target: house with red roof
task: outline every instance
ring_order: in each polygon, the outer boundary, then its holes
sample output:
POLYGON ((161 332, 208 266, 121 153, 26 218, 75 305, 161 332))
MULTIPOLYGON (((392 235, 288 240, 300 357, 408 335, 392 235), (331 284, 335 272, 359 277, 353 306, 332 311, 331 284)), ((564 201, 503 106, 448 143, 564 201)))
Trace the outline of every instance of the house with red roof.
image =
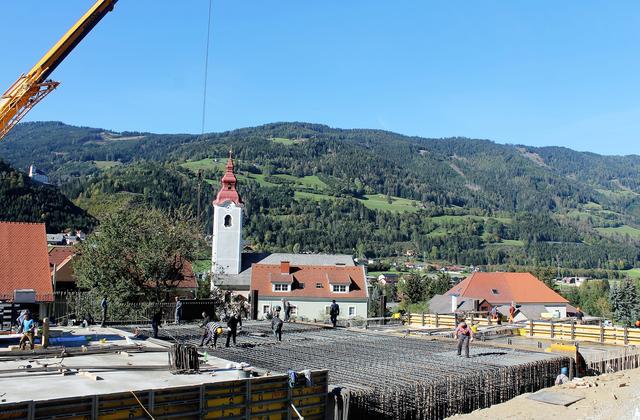
POLYGON ((40 223, 0 222, 0 301, 14 302, 17 291, 25 291, 21 296, 28 296, 34 293, 34 302, 30 303, 29 309, 35 312, 46 313, 46 305, 54 300, 49 263, 45 225, 40 223))
POLYGON ((489 311, 495 306, 503 314, 508 316, 509 306, 513 303, 518 309, 518 315, 515 320, 536 319, 547 317, 566 317, 568 313, 575 311, 568 301, 530 273, 496 272, 474 272, 443 295, 436 295, 430 302, 430 313, 446 313, 468 311, 489 311))
POLYGON ((364 266, 348 265, 336 265, 292 264, 288 261, 280 261, 279 264, 258 263, 253 265, 251 275, 251 290, 258 290, 258 316, 262 318, 271 313, 279 305, 282 309, 287 301, 292 307, 292 315, 300 319, 316 320, 327 319, 329 315, 329 307, 334 299, 340 307, 340 314, 339 319, 345 319, 357 317, 367 317, 367 309, 368 293, 364 266))

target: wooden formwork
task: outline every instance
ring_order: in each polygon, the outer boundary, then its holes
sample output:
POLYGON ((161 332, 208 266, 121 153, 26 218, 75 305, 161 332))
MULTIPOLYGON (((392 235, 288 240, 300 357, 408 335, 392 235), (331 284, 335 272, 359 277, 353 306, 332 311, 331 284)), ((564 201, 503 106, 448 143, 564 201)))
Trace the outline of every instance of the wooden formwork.
MULTIPOLYGON (((592 342, 617 345, 640 345, 640 329, 634 328, 598 325, 583 325, 572 322, 534 321, 518 324, 521 328, 515 331, 520 335, 532 337, 565 341, 592 342)), ((411 326, 421 326, 437 328, 454 328, 456 321, 454 315, 446 314, 409 314, 409 322, 411 326)), ((496 325, 485 318, 471 318, 475 324, 482 326, 496 325)))
POLYGON ((183 419, 263 419, 274 420, 298 418, 293 407, 306 419, 325 419, 326 403, 328 388, 328 371, 312 371, 312 385, 307 386, 304 376, 299 375, 294 387, 289 387, 289 377, 285 375, 253 378, 211 383, 199 385, 88 396, 82 396, 42 401, 32 401, 0 404, 0 420, 26 419, 30 420, 43 419, 113 420, 126 419, 148 419, 150 414, 156 419, 178 418, 183 419))

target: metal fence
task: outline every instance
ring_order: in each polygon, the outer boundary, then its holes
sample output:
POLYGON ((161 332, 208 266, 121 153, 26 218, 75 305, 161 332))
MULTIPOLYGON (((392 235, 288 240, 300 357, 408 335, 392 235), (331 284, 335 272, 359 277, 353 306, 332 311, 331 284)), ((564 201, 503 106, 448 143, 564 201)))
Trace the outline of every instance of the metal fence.
MULTIPOLYGON (((102 308, 100 304, 102 297, 92 292, 60 292, 56 293, 54 302, 49 307, 48 316, 52 316, 60 323, 65 324, 71 321, 81 322, 85 319, 91 322, 99 323, 102 319, 102 308)), ((150 323, 153 317, 158 311, 162 311, 162 320, 171 322, 175 320, 176 302, 163 303, 149 302, 112 302, 108 303, 107 314, 107 324, 111 325, 134 324, 141 324, 150 323)), ((214 299, 183 299, 182 301, 181 319, 188 321, 200 318, 203 311, 213 316, 216 307, 214 299)))

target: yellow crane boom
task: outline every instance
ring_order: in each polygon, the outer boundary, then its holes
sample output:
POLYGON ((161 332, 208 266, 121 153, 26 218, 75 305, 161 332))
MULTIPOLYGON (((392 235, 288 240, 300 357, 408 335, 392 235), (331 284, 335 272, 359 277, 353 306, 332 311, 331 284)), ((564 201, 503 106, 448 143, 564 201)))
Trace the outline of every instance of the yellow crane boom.
POLYGON ((118 0, 98 0, 41 59, 28 73, 20 76, 0 98, 0 140, 40 101, 57 87, 59 83, 48 79, 49 76, 57 67, 98 23, 108 13, 113 9, 118 0))

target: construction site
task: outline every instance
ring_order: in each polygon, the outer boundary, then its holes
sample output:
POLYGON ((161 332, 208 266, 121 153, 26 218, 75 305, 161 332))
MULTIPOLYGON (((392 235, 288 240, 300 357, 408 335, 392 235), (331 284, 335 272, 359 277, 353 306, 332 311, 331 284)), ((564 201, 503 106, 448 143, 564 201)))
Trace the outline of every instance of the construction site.
MULTIPOLYGON (((517 298, 491 301, 472 296, 473 308, 464 311, 457 303, 458 294, 453 293, 451 313, 389 313, 385 294, 373 299, 366 266, 351 255, 311 254, 290 243, 291 254, 244 253, 243 220, 247 209, 236 187, 233 155, 230 151, 219 189, 210 214, 214 221, 207 240, 206 270, 197 279, 190 261, 174 271, 152 267, 150 275, 139 277, 140 293, 116 306, 117 296, 92 290, 74 278, 66 282, 69 291, 93 294, 72 304, 55 293, 56 284, 65 283, 56 273, 61 267, 69 271, 77 250, 69 250, 60 264, 50 263, 44 226, 35 241, 42 249, 43 293, 32 287, 33 277, 22 268, 37 264, 20 249, 0 262, 13 261, 18 253, 24 261, 14 272, 25 273, 2 299, 0 332, 0 420, 31 419, 334 419, 442 419, 464 414, 474 418, 500 418, 515 415, 514 405, 526 400, 529 411, 521 418, 542 418, 550 406, 568 407, 581 401, 586 414, 596 394, 558 391, 594 388, 607 380, 624 389, 632 380, 625 372, 640 367, 640 328, 583 324, 583 314, 568 313, 569 301, 533 300, 538 312, 526 320, 514 319, 517 298), (513 312, 504 326, 498 314, 491 321, 490 311, 510 302, 513 312), (379 303, 381 316, 371 319, 370 309, 379 303), (163 284, 158 277, 174 275, 163 284), (465 341, 468 355, 460 353, 465 341), (142 300, 153 295, 154 301, 142 300)), ((60 85, 49 76, 114 7, 118 0, 98 0, 30 71, 20 76, 0 99, 0 139, 6 136, 30 110, 60 85)), ((202 129, 204 135, 212 1, 209 1, 202 129)), ((132 266, 100 276, 106 283, 116 276, 127 278, 136 270, 132 266)), ((273 137, 274 143, 293 145, 303 140, 273 137)), ((273 182, 282 183, 292 175, 268 173, 273 182)), ((510 288, 489 288, 493 300, 510 288)), ((203 171, 198 171, 198 218, 203 171)), ((304 177, 315 186, 324 182, 314 174, 304 177)), ((167 252, 166 261, 182 258, 182 253, 167 252)), ((625 406, 621 418, 637 407, 625 406)), ((121 259, 133 259, 132 252, 125 251, 121 259)), ((608 418, 604 408, 597 418, 608 418)), ((448 288, 451 279, 442 278, 448 288)), ((16 233, 6 237, 26 237, 16 233)))
MULTIPOLYGON (((203 330, 196 324, 164 325, 158 339, 149 338, 151 331, 148 325, 129 325, 116 328, 88 328, 62 327, 53 329, 49 347, 29 353, 16 352, 15 344, 0 349, 0 418, 119 418, 124 415, 129 418, 215 418, 440 419, 493 406, 551 386, 563 366, 578 369, 575 358, 554 341, 521 339, 508 333, 509 329, 481 328, 468 358, 457 356, 455 341, 447 337, 451 330, 394 325, 365 328, 329 328, 320 325, 286 323, 282 342, 274 339, 269 322, 245 321, 235 344, 227 347, 220 341, 216 348, 199 345, 203 330)), ((616 348, 583 342, 583 351, 589 370, 598 367, 610 372, 638 367, 639 356, 634 348, 616 348)))

